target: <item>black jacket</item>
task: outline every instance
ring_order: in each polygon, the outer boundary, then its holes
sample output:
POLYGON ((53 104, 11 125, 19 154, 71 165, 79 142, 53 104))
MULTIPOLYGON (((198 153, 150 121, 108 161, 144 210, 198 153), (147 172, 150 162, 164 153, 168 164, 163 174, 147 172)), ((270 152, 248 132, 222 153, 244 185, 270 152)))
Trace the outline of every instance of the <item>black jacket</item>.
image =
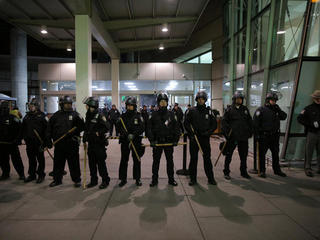
POLYGON ((206 107, 205 105, 197 105, 196 107, 192 107, 186 111, 185 119, 184 124, 186 130, 189 136, 193 136, 193 132, 191 126, 192 126, 198 138, 199 137, 204 136, 209 137, 216 130, 217 126, 217 122, 213 113, 210 107, 206 107))
POLYGON ((111 121, 116 121, 118 120, 120 116, 120 111, 119 113, 118 109, 111 109, 108 113, 108 119, 111 121))
POLYGON ((60 110, 55 113, 52 116, 49 121, 49 124, 47 132, 47 140, 49 141, 53 140, 54 141, 61 137, 71 129, 74 127, 77 127, 76 130, 69 134, 62 140, 58 143, 64 144, 69 141, 76 141, 75 137, 79 138, 80 137, 80 133, 84 130, 84 121, 83 119, 78 112, 74 111, 66 111, 60 110))
POLYGON ((280 122, 281 120, 285 120, 287 118, 287 114, 283 111, 282 111, 278 105, 274 105, 266 104, 265 105, 258 108, 255 113, 253 118, 255 135, 259 136, 260 135, 265 133, 266 134, 270 134, 279 133, 280 131, 280 122))
POLYGON ((26 144, 31 143, 36 143, 40 144, 40 141, 36 135, 34 131, 35 129, 44 143, 46 139, 46 133, 48 126, 48 119, 44 113, 40 111, 35 111, 37 112, 28 112, 24 118, 23 117, 22 126, 22 136, 26 143, 26 144))
POLYGON ((145 125, 144 120, 140 113, 136 111, 126 111, 125 113, 121 114, 116 126, 120 134, 120 143, 125 143, 129 142, 128 137, 129 133, 134 135, 134 141, 136 140, 137 141, 142 139, 142 135, 145 129, 145 125), (125 129, 120 119, 121 118, 122 119, 127 129, 127 132, 125 129))
POLYGON ((105 145, 106 143, 106 133, 110 130, 110 126, 105 116, 97 110, 96 109, 93 113, 88 110, 86 114, 85 125, 83 138, 83 142, 88 142, 90 146, 90 144, 94 144, 105 145))
POLYGON ((178 142, 180 137, 180 130, 177 118, 174 113, 166 109, 165 110, 159 109, 159 110, 152 112, 151 116, 148 121, 147 126, 147 136, 150 142, 165 143, 171 143, 178 142))
POLYGON ((252 137, 253 129, 252 118, 248 109, 246 106, 240 105, 238 108, 235 104, 231 104, 227 109, 222 118, 222 120, 221 125, 223 134, 227 137, 232 129, 232 132, 230 138, 236 141, 244 141, 248 140, 248 138, 252 137))
POLYGON ((320 126, 320 104, 313 103, 310 105, 306 106, 298 116, 297 119, 299 123, 305 126, 306 133, 307 132, 312 132, 316 133, 320 131, 320 127, 319 127, 317 129, 314 125, 314 122, 317 122, 319 126, 320 126))
POLYGON ((15 116, 11 114, 7 114, 5 115, 0 115, 0 141, 5 142, 17 144, 21 142, 21 121, 15 116))

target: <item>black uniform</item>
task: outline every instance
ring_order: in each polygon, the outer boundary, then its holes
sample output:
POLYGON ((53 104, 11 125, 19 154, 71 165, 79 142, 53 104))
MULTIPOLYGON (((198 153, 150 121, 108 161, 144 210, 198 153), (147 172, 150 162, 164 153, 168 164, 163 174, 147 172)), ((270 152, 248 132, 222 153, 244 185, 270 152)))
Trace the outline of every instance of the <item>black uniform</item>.
MULTIPOLYGON (((304 108, 297 118, 298 122, 305 126, 305 130, 307 134, 306 145, 306 150, 305 169, 307 170, 311 170, 311 163, 314 150, 316 150, 318 163, 318 172, 320 172, 320 104, 319 104, 314 103, 304 108)), ((308 175, 312 176, 312 173, 308 173, 308 175)))
POLYGON ((21 123, 19 119, 15 116, 9 113, 8 107, 5 111, 1 110, 0 113, 0 165, 2 169, 2 174, 1 179, 7 179, 10 175, 10 162, 9 164, 10 155, 14 167, 22 181, 25 177, 24 172, 24 168, 19 149, 18 145, 21 145, 21 123))
POLYGON ((240 158, 240 171, 243 176, 247 176, 247 166, 248 144, 248 138, 252 137, 253 129, 252 122, 252 118, 249 111, 247 107, 242 105, 237 105, 234 103, 228 107, 222 119, 222 130, 227 140, 226 150, 226 154, 224 168, 223 173, 228 176, 230 172, 230 165, 232 158, 233 152, 237 146, 240 158), (229 135, 231 130, 231 135, 229 135))
POLYGON ((115 126, 116 136, 120 135, 118 133, 118 129, 116 127, 117 122, 120 116, 120 113, 118 109, 111 109, 108 113, 108 119, 110 123, 110 135, 111 137, 113 133, 113 129, 115 126))
POLYGON ((101 176, 102 182, 109 183, 110 181, 106 165, 106 157, 107 159, 106 148, 107 142, 106 135, 109 130, 109 124, 105 116, 96 109, 96 110, 91 113, 89 109, 86 114, 85 129, 84 128, 83 143, 88 142, 88 154, 89 166, 91 178, 91 185, 97 185, 98 181, 97 171, 99 171, 99 175, 101 176))
POLYGON ((46 133, 48 125, 48 119, 43 112, 36 110, 38 111, 32 112, 28 112, 24 118, 22 124, 22 135, 24 140, 26 144, 26 150, 29 161, 29 167, 28 174, 31 179, 35 179, 37 174, 39 178, 45 178, 45 161, 43 148, 45 148, 44 143, 46 139, 46 133), (38 133, 43 143, 41 143, 36 134, 35 131, 38 133), (38 164, 38 169, 37 167, 38 164))
POLYGON ((145 125, 145 130, 147 127, 147 123, 149 118, 149 114, 147 108, 146 110, 142 109, 141 111, 141 115, 144 121, 145 125))
POLYGON ((142 144, 142 135, 145 129, 145 125, 144 120, 140 113, 134 110, 130 111, 128 110, 120 116, 124 123, 127 130, 127 132, 124 128, 119 118, 117 124, 117 128, 119 129, 120 135, 119 143, 121 144, 121 159, 119 169, 119 179, 124 182, 128 181, 127 180, 127 171, 130 151, 131 149, 131 153, 133 160, 133 179, 140 181, 141 177, 141 163, 138 159, 132 147, 128 138, 129 134, 133 134, 133 139, 132 141, 140 158, 143 151, 141 144, 142 144))
POLYGON ((184 115, 182 110, 178 105, 178 108, 177 109, 173 108, 172 111, 173 112, 174 112, 177 117, 177 118, 181 132, 184 132, 183 123, 183 119, 184 115))
POLYGON ((283 111, 282 111, 278 105, 273 105, 266 103, 265 105, 258 108, 255 113, 253 118, 254 126, 254 131, 259 143, 260 172, 264 174, 266 170, 265 165, 265 156, 268 149, 270 149, 272 154, 272 165, 274 173, 277 174, 282 173, 280 168, 279 161, 279 148, 280 126, 280 120, 284 120, 287 118, 287 114, 283 111))
POLYGON ((212 111, 210 108, 203 105, 197 104, 197 107, 192 107, 187 110, 185 118, 184 125, 189 137, 190 141, 190 156, 191 156, 189 168, 190 178, 192 182, 197 182, 197 172, 198 156, 199 148, 197 143, 195 139, 195 134, 197 137, 203 152, 204 169, 209 182, 212 182, 214 179, 213 168, 211 160, 211 156, 210 135, 214 132, 217 127, 217 123, 212 111), (193 127, 194 133, 192 130, 193 127))
POLYGON ((62 136, 74 127, 77 127, 76 130, 69 134, 55 145, 54 154, 54 182, 61 183, 63 175, 66 160, 67 160, 71 176, 73 182, 78 183, 82 182, 80 176, 81 176, 79 159, 79 152, 80 134, 84 129, 84 122, 82 118, 78 112, 71 110, 69 111, 59 110, 51 117, 49 121, 49 125, 47 133, 48 144, 50 148, 52 138, 53 142, 62 136))
MULTIPOLYGON (((147 135, 150 142, 152 146, 156 144, 165 143, 178 143, 180 136, 180 130, 178 122, 176 117, 174 113, 166 109, 168 108, 159 108, 159 110, 152 112, 149 120, 147 126, 147 135)), ((164 151, 166 157, 167 165, 167 174, 170 182, 174 182, 174 173, 173 150, 174 152, 173 146, 167 146, 165 147, 153 147, 153 159, 152 172, 153 173, 152 180, 153 183, 158 183, 158 174, 161 156, 163 151, 164 151)))

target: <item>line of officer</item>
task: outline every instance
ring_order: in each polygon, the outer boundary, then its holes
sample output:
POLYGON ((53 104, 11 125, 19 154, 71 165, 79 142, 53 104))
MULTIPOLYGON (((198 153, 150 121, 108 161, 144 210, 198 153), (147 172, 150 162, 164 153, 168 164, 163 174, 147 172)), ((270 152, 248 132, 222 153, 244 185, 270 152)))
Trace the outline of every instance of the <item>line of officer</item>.
POLYGON ((222 131, 227 141, 225 149, 225 156, 224 171, 223 169, 225 179, 230 180, 230 165, 232 158, 233 153, 236 147, 238 148, 238 152, 240 157, 240 172, 242 177, 249 179, 251 178, 247 171, 248 140, 248 139, 252 137, 253 130, 252 123, 252 118, 249 111, 247 107, 243 105, 244 96, 240 91, 236 91, 232 98, 232 103, 227 109, 222 119, 222 131))
POLYGON ((69 96, 65 96, 59 100, 59 104, 61 109, 55 113, 53 115, 50 119, 47 134, 47 144, 48 148, 52 148, 52 140, 54 141, 61 137, 74 127, 77 129, 71 133, 66 135, 62 140, 55 144, 54 153, 54 169, 53 167, 54 181, 48 186, 53 187, 62 184, 63 174, 66 160, 67 159, 71 177, 75 187, 80 187, 81 177, 79 158, 79 154, 80 134, 84 129, 84 123, 83 119, 78 112, 74 111, 72 107, 72 100, 69 96))
POLYGON ((190 141, 190 163, 189 167, 190 179, 189 185, 191 186, 197 184, 197 173, 198 157, 199 147, 197 142, 195 138, 197 137, 201 148, 203 152, 203 156, 204 166, 205 172, 208 179, 208 184, 216 185, 216 182, 214 178, 212 162, 211 161, 211 156, 210 135, 216 130, 217 126, 217 122, 210 107, 206 107, 205 103, 208 97, 205 91, 201 91, 197 93, 197 94, 195 99, 197 103, 197 107, 192 107, 187 110, 185 118, 184 125, 189 137, 190 141))
POLYGON ((174 146, 177 146, 179 140, 180 134, 180 130, 178 122, 175 114, 167 109, 168 105, 168 96, 164 93, 160 93, 157 97, 158 110, 153 112, 152 113, 148 122, 147 127, 147 134, 150 144, 153 149, 152 182, 150 183, 150 187, 155 187, 158 183, 158 174, 161 156, 163 151, 164 151, 166 158, 167 163, 167 167, 168 183, 173 186, 177 186, 178 185, 174 178, 174 167, 173 156, 174 146), (156 147, 156 144, 160 144, 162 143, 173 143, 173 146, 156 147))
POLYGON ((120 187, 124 186, 127 182, 127 172, 130 150, 133 160, 133 177, 136 181, 136 186, 142 186, 141 179, 141 163, 138 159, 133 147, 130 143, 132 141, 135 148, 140 159, 144 152, 144 147, 142 147, 142 135, 145 129, 145 125, 144 120, 140 113, 137 112, 137 103, 136 98, 132 97, 128 97, 125 102, 126 108, 126 112, 119 117, 123 120, 124 126, 119 119, 117 123, 117 127, 120 133, 120 137, 119 142, 121 145, 121 159, 119 169, 119 177, 120 181, 119 185, 120 187))
POLYGON ((21 145, 21 121, 14 115, 10 113, 9 105, 8 101, 3 101, 0 105, 0 160, 0 164, 2 171, 2 175, 0 178, 0 180, 7 180, 10 176, 10 165, 9 161, 11 156, 12 163, 19 176, 19 180, 25 180, 24 168, 19 149, 18 145, 21 145))
POLYGON ((44 150, 45 146, 40 142, 45 140, 48 123, 48 119, 44 113, 39 110, 39 104, 37 100, 33 98, 28 105, 29 110, 23 119, 22 126, 22 136, 26 144, 26 150, 29 162, 29 167, 28 172, 29 176, 25 180, 25 182, 30 182, 36 179, 36 173, 38 176, 36 183, 42 183, 45 177, 45 163, 44 150), (41 141, 38 138, 35 132, 35 130, 41 139, 41 141))
POLYGON ((279 160, 279 148, 280 126, 280 121, 287 119, 287 115, 276 103, 278 100, 278 95, 274 92, 269 92, 266 96, 265 104, 257 109, 254 115, 253 120, 254 126, 254 130, 259 146, 260 173, 260 177, 266 178, 265 170, 266 172, 265 163, 265 156, 269 148, 272 155, 272 167, 275 174, 285 178, 286 174, 281 171, 279 160))
POLYGON ((100 175, 102 179, 102 182, 98 188, 103 189, 109 185, 110 179, 105 162, 107 157, 106 150, 106 146, 108 145, 108 141, 106 135, 109 130, 109 124, 106 118, 103 113, 99 113, 99 100, 95 97, 88 97, 84 102, 86 105, 87 112, 86 113, 84 134, 83 135, 83 143, 88 142, 88 155, 89 165, 91 180, 87 187, 92 188, 98 184, 98 179, 97 172, 98 170, 100 175))
POLYGON ((320 174, 320 90, 315 90, 313 94, 311 95, 313 99, 313 103, 305 107, 299 115, 297 119, 301 124, 305 126, 305 130, 307 135, 306 141, 305 156, 305 174, 310 177, 313 177, 313 174, 311 166, 312 157, 315 150, 316 150, 318 168, 317 173, 320 174))

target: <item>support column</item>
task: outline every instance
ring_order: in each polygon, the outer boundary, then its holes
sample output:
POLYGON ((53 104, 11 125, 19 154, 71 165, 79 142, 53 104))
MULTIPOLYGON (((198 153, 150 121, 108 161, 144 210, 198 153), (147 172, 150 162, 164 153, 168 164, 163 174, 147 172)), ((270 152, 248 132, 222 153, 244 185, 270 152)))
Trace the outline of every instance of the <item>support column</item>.
POLYGON ((85 97, 92 96, 92 43, 91 38, 92 40, 91 27, 91 21, 88 15, 75 15, 75 44, 76 66, 76 109, 84 118, 86 111, 85 105, 82 102, 85 97))
POLYGON ((27 60, 27 42, 26 33, 19 29, 12 29, 10 34, 11 42, 11 92, 12 97, 17 98, 17 106, 24 117, 26 110, 25 105, 28 100, 28 83, 27 60))
POLYGON ((111 62, 111 71, 112 89, 112 103, 113 105, 114 103, 119 110, 120 105, 119 104, 119 59, 112 59, 111 62))

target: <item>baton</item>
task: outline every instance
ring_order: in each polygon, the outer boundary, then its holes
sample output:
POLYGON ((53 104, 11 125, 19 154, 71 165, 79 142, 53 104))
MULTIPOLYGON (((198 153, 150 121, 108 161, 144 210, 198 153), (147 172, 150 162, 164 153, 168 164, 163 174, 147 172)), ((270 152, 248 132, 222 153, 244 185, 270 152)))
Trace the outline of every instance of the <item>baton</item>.
POLYGON ((191 124, 190 125, 191 129, 193 133, 198 146, 201 153, 203 156, 203 153, 200 143, 199 143, 197 135, 195 133, 193 128, 191 124))
POLYGON ((87 144, 85 143, 83 144, 84 150, 84 174, 83 185, 83 189, 86 189, 86 169, 87 153, 87 144))
MULTIPOLYGON (((33 130, 36 136, 40 142, 41 145, 43 146, 44 143, 37 131, 34 129, 33 130)), ((42 150, 46 150, 51 158, 52 158, 53 161, 54 159, 52 155, 48 149, 47 147, 42 150)))
POLYGON ((257 161, 258 171, 258 175, 260 175, 260 158, 259 153, 260 155, 259 151, 260 153, 259 148, 259 141, 256 142, 257 146, 257 161))
MULTIPOLYGON (((218 162, 220 157, 226 146, 227 142, 227 140, 226 140, 221 150, 215 163, 214 166, 216 166, 218 162)), ((229 138, 232 132, 232 129, 230 129, 228 136, 229 138)))
POLYGON ((53 142, 53 146, 54 145, 60 141, 64 138, 69 134, 76 130, 77 127, 74 127, 71 129, 66 133, 59 138, 53 142))
MULTIPOLYGON (((139 156, 133 143, 131 139, 130 142, 130 144, 132 147, 138 160, 139 160, 140 163, 141 161, 141 160, 139 156)), ((126 132, 128 133, 128 131, 126 127, 122 118, 120 116, 120 120, 126 132)))
MULTIPOLYGON (((173 143, 165 143, 163 144, 155 144, 156 147, 162 147, 169 146, 173 146, 173 143)), ((176 145, 185 145, 188 143, 186 142, 181 142, 176 145)), ((146 145, 141 145, 145 147, 149 147, 152 145, 148 144, 144 144, 146 145)))

